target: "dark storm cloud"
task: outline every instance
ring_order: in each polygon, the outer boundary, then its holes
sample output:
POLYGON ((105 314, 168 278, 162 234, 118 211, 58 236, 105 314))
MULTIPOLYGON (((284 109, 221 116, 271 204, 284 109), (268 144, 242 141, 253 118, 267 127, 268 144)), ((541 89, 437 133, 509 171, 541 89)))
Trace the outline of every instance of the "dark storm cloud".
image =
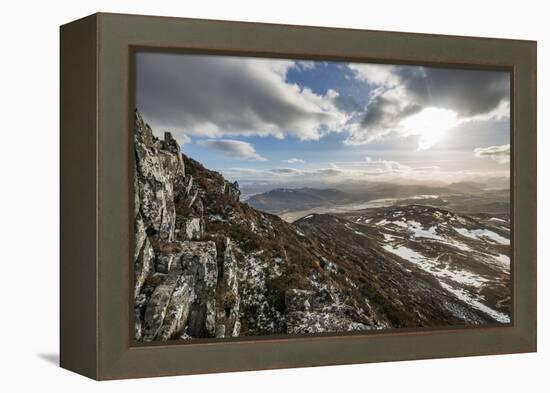
POLYGON ((454 111, 457 117, 457 124, 464 121, 491 117, 491 113, 500 108, 502 104, 509 101, 510 91, 509 73, 505 72, 412 66, 402 66, 363 64, 349 64, 350 69, 354 71, 357 79, 368 83, 373 89, 370 97, 364 109, 360 122, 353 127, 346 142, 350 144, 362 144, 391 135, 411 136, 411 131, 402 126, 402 121, 430 107, 454 111))
POLYGON ((385 120, 385 115, 388 111, 388 108, 394 107, 393 103, 389 100, 383 96, 379 95, 370 100, 368 106, 366 113, 361 123, 362 126, 367 127, 371 125, 380 123, 385 120))
POLYGON ((480 70, 460 70, 448 68, 404 67, 396 67, 396 74, 412 98, 420 105, 426 106, 431 105, 451 109, 464 116, 472 116, 487 113, 494 109, 504 100, 509 99, 510 91, 510 81, 508 72, 500 72, 480 70))
POLYGON ((368 127, 372 125, 383 124, 387 127, 394 127, 401 119, 418 112, 422 109, 422 106, 414 103, 405 105, 397 99, 388 99, 381 95, 378 95, 368 102, 366 113, 361 122, 362 127, 368 127))
POLYGON ((345 114, 336 108, 335 101, 338 94, 331 90, 324 96, 316 95, 310 90, 285 82, 285 75, 291 67, 304 67, 303 63, 283 60, 149 53, 138 53, 136 61, 136 105, 145 117, 159 128, 169 128, 189 135, 215 137, 234 135, 271 135, 281 138, 287 135, 292 135, 304 140, 317 140, 326 132, 339 131, 345 120, 345 114))

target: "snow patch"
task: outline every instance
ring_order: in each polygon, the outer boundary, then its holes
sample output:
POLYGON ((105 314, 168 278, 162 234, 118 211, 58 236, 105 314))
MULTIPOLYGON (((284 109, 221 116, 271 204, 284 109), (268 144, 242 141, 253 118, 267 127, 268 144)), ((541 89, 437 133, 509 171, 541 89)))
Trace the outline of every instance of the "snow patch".
POLYGON ((417 238, 427 238, 436 240, 445 241, 445 238, 436 234, 436 226, 432 226, 426 229, 418 222, 414 221, 408 221, 409 229, 413 231, 413 237, 417 238))
POLYGON ((417 200, 426 199, 436 199, 440 197, 437 195, 415 195, 417 196, 413 196, 409 199, 417 200))
POLYGON ((442 265, 438 260, 434 260, 427 258, 421 254, 404 246, 392 246, 386 245, 382 247, 387 251, 388 251, 418 265, 423 270, 439 278, 446 278, 458 283, 475 287, 480 287, 489 280, 465 270, 458 270, 450 269, 448 264, 444 267, 440 266, 442 265))
POLYGON ((499 322, 504 323, 510 323, 510 317, 505 314, 492 309, 471 296, 463 289, 458 288, 454 288, 446 283, 441 283, 442 287, 453 294, 458 298, 466 303, 490 316, 499 322))
POLYGON ((471 248, 464 244, 456 241, 450 241, 446 244, 448 244, 462 251, 464 251, 468 252, 473 251, 471 248))
POLYGON ((421 254, 404 246, 396 246, 386 245, 382 247, 387 251, 396 255, 415 264, 423 270, 431 274, 437 278, 441 286, 456 297, 471 306, 500 322, 506 323, 510 322, 510 317, 491 308, 480 302, 476 294, 472 293, 465 288, 447 283, 448 279, 452 283, 479 288, 489 280, 475 274, 464 270, 451 270, 447 264, 443 269, 437 260, 432 260, 425 257, 421 254))
POLYGON ((425 258, 420 254, 406 247, 402 246, 396 246, 384 245, 383 247, 385 250, 411 262, 418 264, 422 264, 425 258))
POLYGON ((408 226, 406 222, 400 221, 392 221, 394 222, 390 222, 393 224, 400 227, 404 228, 408 228, 408 226))
POLYGON ((503 265, 508 268, 510 267, 510 260, 509 256, 501 254, 497 255, 499 256, 492 256, 493 258, 503 265))
POLYGON ((488 239, 494 243, 505 245, 510 245, 510 240, 492 231, 485 229, 479 229, 469 230, 465 228, 452 228, 457 232, 463 236, 477 240, 483 240, 482 238, 488 239))
POLYGON ((396 236, 385 233, 383 233, 384 239, 384 241, 389 242, 394 241, 392 240, 399 238, 397 237, 396 236))

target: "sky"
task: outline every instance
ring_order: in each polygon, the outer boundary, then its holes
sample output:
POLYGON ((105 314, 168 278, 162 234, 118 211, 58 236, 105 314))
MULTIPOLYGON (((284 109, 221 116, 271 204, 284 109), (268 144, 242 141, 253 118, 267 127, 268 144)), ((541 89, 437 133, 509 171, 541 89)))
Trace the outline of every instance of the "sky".
POLYGON ((181 145, 184 153, 241 185, 265 184, 288 187, 355 182, 381 181, 407 183, 474 181, 509 177, 510 131, 510 77, 509 72, 402 65, 334 62, 145 52, 136 53, 136 106, 158 137, 170 130, 181 145))

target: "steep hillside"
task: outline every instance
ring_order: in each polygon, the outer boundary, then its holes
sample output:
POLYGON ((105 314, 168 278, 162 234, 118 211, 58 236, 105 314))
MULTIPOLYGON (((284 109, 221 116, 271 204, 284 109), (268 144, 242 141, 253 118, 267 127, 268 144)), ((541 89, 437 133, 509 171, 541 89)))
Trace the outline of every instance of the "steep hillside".
MULTIPOLYGON (((366 220, 378 220, 385 210, 361 212, 354 216, 315 215, 304 218, 294 225, 285 222, 276 216, 259 211, 240 201, 238 184, 226 181, 221 174, 206 169, 200 163, 181 153, 177 142, 168 132, 160 141, 136 111, 135 137, 136 167, 134 296, 135 300, 135 339, 145 341, 272 334, 294 334, 377 329, 397 327, 436 326, 504 321, 510 302, 486 282, 504 285, 507 272, 504 266, 498 267, 495 258, 503 260, 508 251, 505 244, 487 248, 488 238, 499 239, 483 230, 490 230, 501 237, 506 238, 505 223, 492 221, 493 217, 480 218, 469 226, 457 227, 472 232, 457 233, 464 245, 483 252, 488 262, 472 263, 466 254, 460 262, 461 271, 481 274, 485 280, 481 286, 456 286, 437 272, 444 270, 439 264, 432 269, 404 258, 398 245, 415 250, 427 259, 436 258, 441 264, 448 259, 437 255, 436 247, 445 248, 445 244, 434 245, 431 255, 401 224, 369 225, 366 220), (494 314, 473 303, 474 299, 498 313, 494 314), (461 293, 471 288, 467 297, 461 293)), ((424 222, 424 213, 420 209, 414 217, 423 229, 431 233, 431 224, 424 222)), ((454 258, 447 271, 455 272, 454 258)))
MULTIPOLYGON (((330 242, 334 247, 335 257, 353 261, 353 265, 349 266, 348 275, 361 270, 368 278, 365 296, 375 293, 377 297, 385 297, 390 303, 397 298, 406 305, 402 308, 424 315, 426 307, 415 303, 416 297, 422 302, 441 303, 435 308, 447 311, 459 318, 476 323, 492 320, 505 323, 510 321, 510 273, 509 221, 506 215, 497 216, 483 215, 474 217, 460 216, 445 210, 425 206, 411 205, 410 206, 373 209, 355 213, 336 216, 326 215, 311 215, 295 223, 306 236, 318 238, 325 244, 330 242), (455 304, 446 303, 449 294, 455 304), (421 293, 425 288, 429 293, 421 293), (384 261, 377 265, 376 260, 384 261)), ((432 315, 426 315, 424 324, 437 318, 432 315)), ((400 314, 399 323, 410 318, 400 314)))

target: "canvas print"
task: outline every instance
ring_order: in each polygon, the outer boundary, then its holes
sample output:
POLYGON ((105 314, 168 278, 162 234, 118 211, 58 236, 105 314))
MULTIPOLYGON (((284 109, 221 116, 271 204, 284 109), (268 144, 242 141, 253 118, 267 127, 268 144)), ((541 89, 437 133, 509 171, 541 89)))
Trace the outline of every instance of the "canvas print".
POLYGON ((276 335, 340 334, 412 328, 417 329, 499 325, 511 323, 510 126, 510 74, 505 71, 404 65, 282 59, 140 51, 134 54, 134 211, 134 328, 136 342, 276 335))

